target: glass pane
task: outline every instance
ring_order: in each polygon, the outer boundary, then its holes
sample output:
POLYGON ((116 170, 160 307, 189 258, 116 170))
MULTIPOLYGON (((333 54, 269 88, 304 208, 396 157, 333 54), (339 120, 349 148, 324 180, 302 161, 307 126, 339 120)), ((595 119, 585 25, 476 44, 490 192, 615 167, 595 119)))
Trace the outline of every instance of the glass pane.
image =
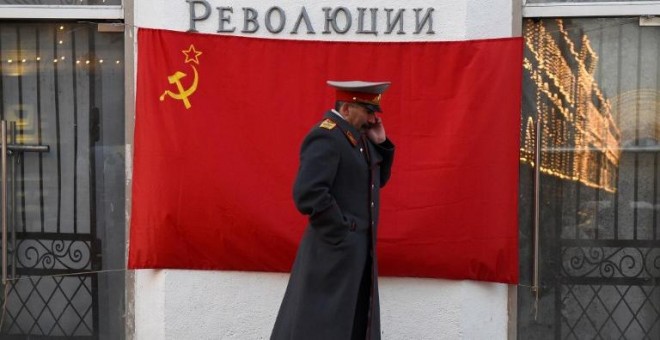
POLYGON ((121 0, 0 0, 0 5, 78 5, 82 6, 93 5, 122 5, 121 0))
POLYGON ((125 249, 125 185, 123 33, 98 33, 96 24, 0 23, 0 118, 13 123, 15 133, 9 139, 10 144, 48 146, 47 152, 14 152, 9 155, 10 219, 10 232, 12 239, 8 247, 10 272, 15 279, 7 287, 6 316, 0 332, 0 336, 55 337, 95 336, 104 339, 123 338, 124 255, 125 249))
POLYGON ((521 131, 521 199, 520 203, 521 285, 532 286, 533 226, 535 153, 540 149, 540 248, 540 292, 537 311, 531 289, 521 289, 519 295, 519 334, 521 339, 660 339, 660 27, 639 27, 638 18, 596 18, 592 19, 561 19, 527 20, 524 27, 525 46, 522 120, 521 131), (535 138, 538 129, 541 135, 538 149, 535 138))

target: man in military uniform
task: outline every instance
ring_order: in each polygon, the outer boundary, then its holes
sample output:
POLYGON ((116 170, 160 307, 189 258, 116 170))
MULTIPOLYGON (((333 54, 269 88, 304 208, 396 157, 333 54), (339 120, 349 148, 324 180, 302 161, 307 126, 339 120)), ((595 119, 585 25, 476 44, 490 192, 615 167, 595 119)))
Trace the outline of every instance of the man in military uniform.
POLYGON ((300 157, 300 166, 293 190, 295 204, 300 212, 309 216, 309 223, 302 238, 291 273, 290 280, 270 339, 327 339, 332 340, 355 339, 380 339, 380 316, 378 299, 376 241, 379 205, 379 190, 389 180, 395 146, 386 136, 382 121, 374 112, 381 112, 380 103, 381 94, 389 87, 390 82, 328 81, 329 85, 336 89, 336 108, 326 113, 322 121, 315 125, 302 142, 300 157))

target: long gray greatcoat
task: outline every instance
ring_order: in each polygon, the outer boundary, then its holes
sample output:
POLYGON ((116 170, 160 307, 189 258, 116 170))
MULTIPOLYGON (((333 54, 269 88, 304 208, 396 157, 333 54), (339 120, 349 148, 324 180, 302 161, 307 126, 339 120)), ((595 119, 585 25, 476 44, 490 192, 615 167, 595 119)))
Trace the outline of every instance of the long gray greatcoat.
POLYGON ((380 319, 377 278, 378 274, 375 247, 379 205, 379 190, 389 179, 395 146, 388 140, 376 146, 366 139, 361 140, 359 131, 330 110, 325 115, 324 120, 312 128, 301 146, 300 165, 294 188, 294 200, 300 212, 309 216, 309 222, 300 244, 287 287, 272 334, 271 339, 332 340, 355 339, 380 339, 380 319))

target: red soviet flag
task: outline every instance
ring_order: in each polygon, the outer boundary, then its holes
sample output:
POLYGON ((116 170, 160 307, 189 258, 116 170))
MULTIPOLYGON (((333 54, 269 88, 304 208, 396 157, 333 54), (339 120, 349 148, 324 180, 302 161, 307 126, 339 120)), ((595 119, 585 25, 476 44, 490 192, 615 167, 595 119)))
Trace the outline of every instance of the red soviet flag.
POLYGON ((510 282, 518 281, 517 222, 518 165, 522 38, 451 42, 383 43, 272 40, 139 29, 135 140, 129 267, 275 271, 289 271, 307 219, 294 208, 291 191, 297 169, 300 142, 309 129, 333 106, 334 91, 325 85, 326 80, 391 80, 392 86, 382 98, 383 122, 396 150, 392 178, 382 192, 378 248, 382 275, 432 277, 510 282))

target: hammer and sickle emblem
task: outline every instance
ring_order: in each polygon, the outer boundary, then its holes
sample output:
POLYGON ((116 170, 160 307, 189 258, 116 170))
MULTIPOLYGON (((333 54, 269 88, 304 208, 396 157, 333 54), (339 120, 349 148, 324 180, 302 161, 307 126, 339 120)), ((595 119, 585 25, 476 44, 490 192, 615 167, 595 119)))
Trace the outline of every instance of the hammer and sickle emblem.
POLYGON ((184 104, 186 109, 190 109, 191 105, 189 98, 196 90, 198 85, 198 72, 194 65, 191 66, 194 72, 194 78, 193 83, 188 89, 184 89, 181 79, 182 79, 188 75, 180 71, 175 72, 173 75, 168 76, 168 80, 170 84, 175 84, 179 93, 177 93, 167 90, 160 96, 160 101, 164 101, 167 96, 177 100, 182 100, 184 104))

